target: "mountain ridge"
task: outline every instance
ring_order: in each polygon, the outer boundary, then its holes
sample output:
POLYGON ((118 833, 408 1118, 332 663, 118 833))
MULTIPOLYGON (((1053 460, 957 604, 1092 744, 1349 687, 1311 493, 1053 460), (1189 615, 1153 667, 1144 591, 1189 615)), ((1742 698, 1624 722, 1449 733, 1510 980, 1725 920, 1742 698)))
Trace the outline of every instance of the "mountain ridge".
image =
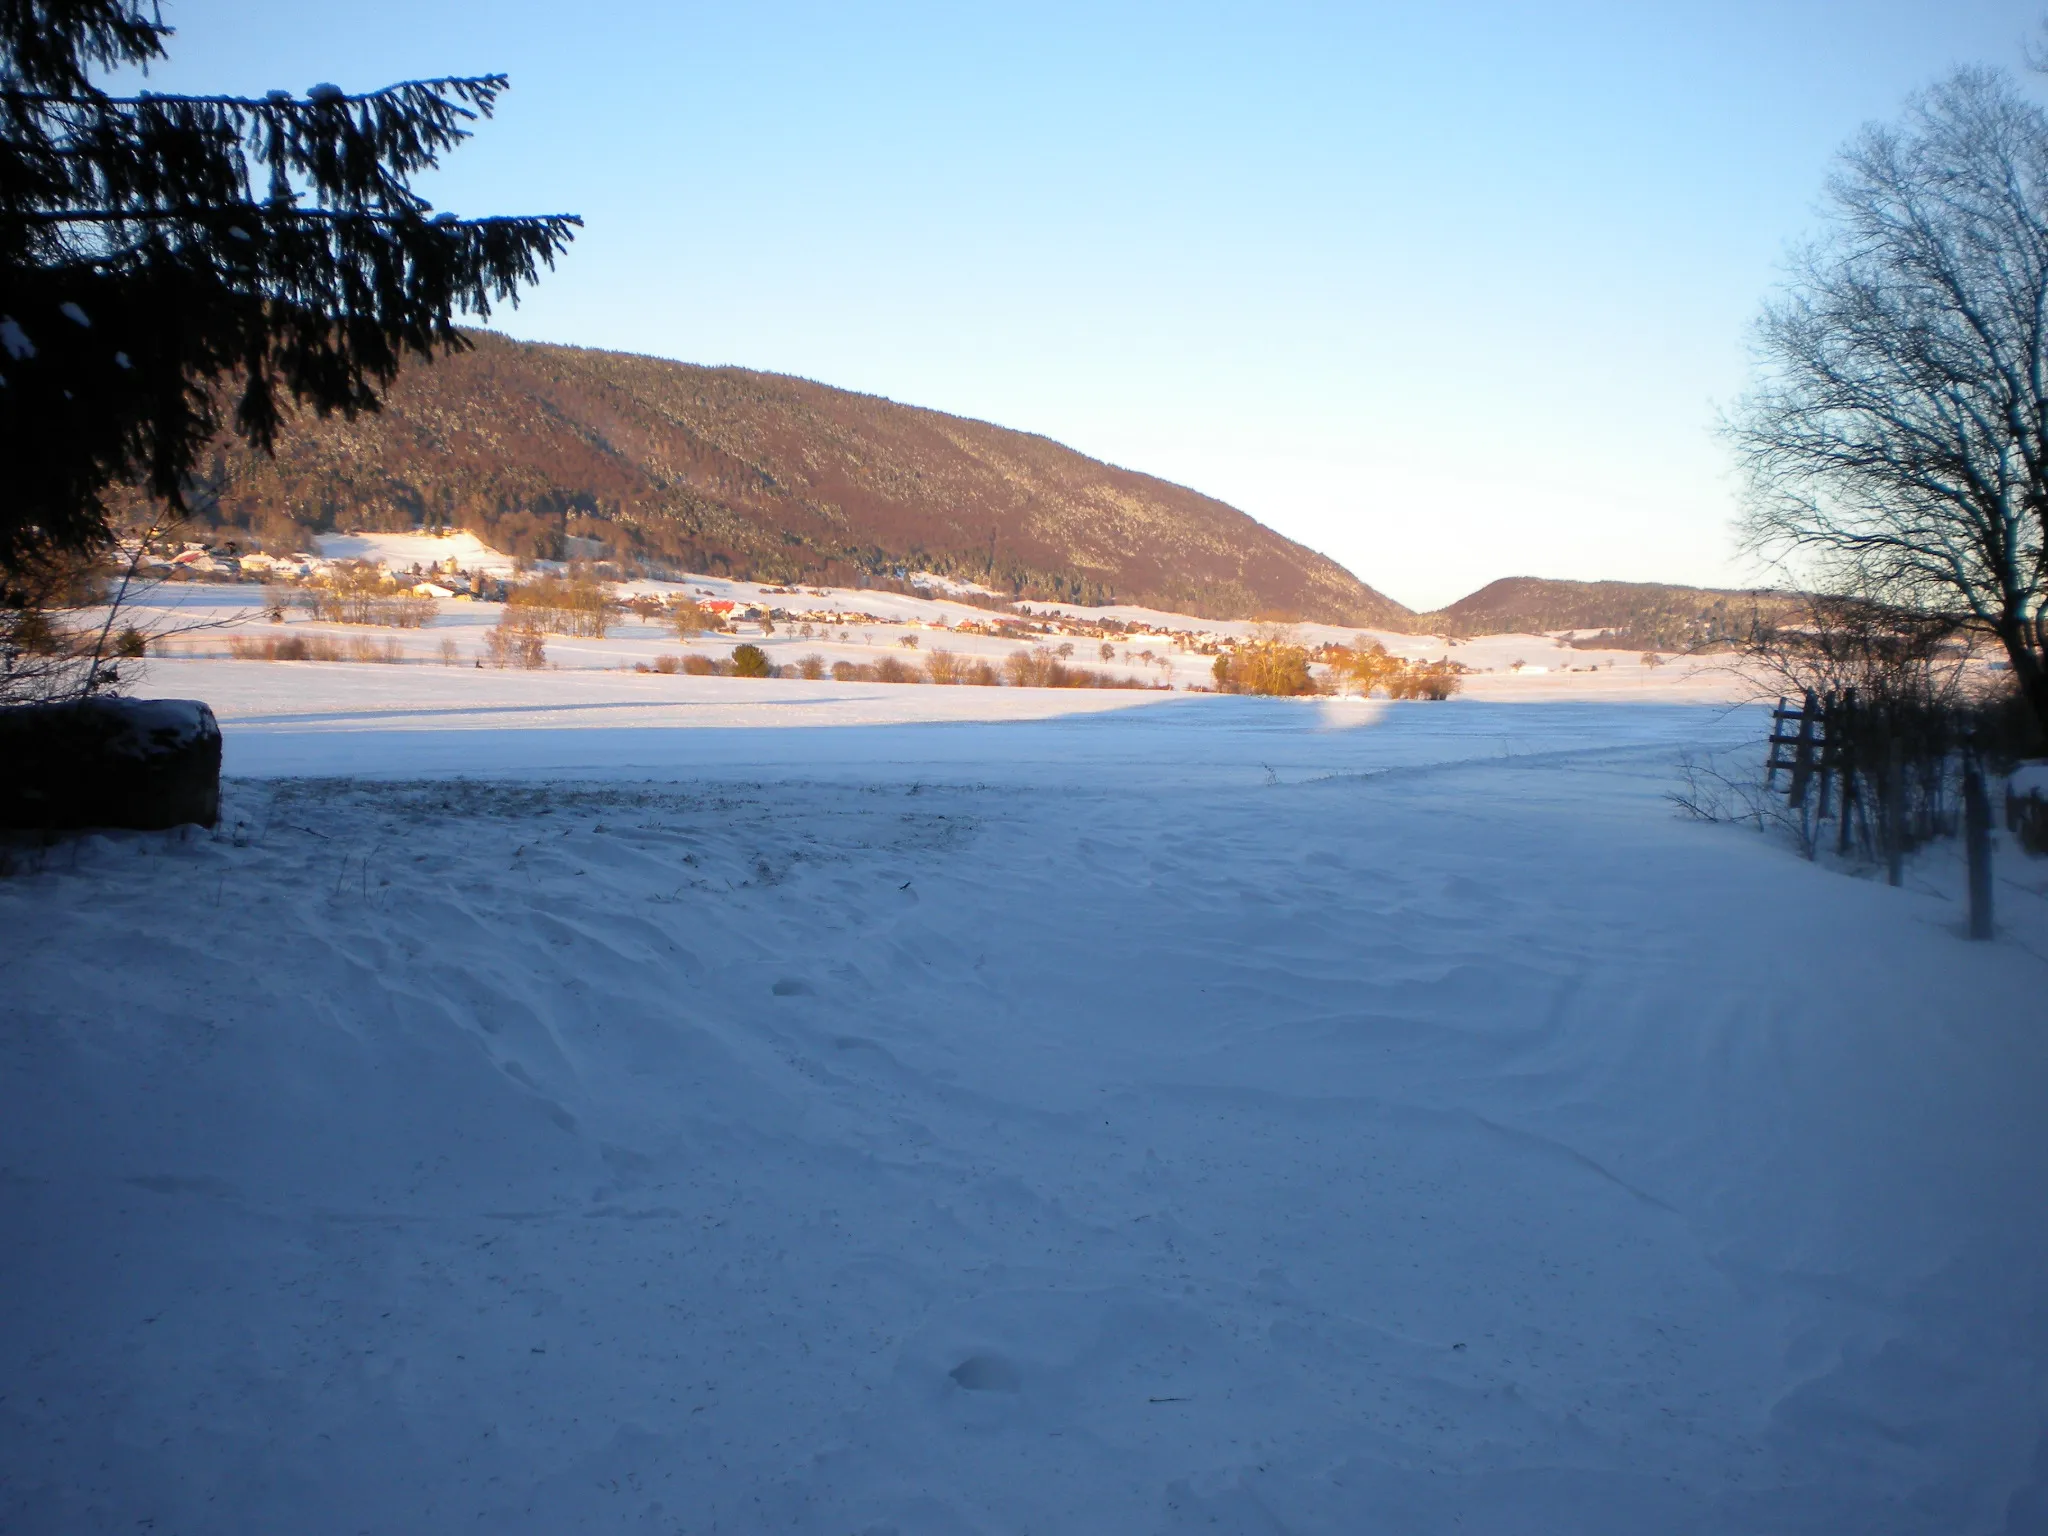
POLYGON ((775 581, 847 584, 893 580, 914 569, 980 583, 1014 599, 1137 603, 1212 618, 1290 618, 1407 629, 1414 615, 1337 564, 1212 496, 1083 455, 1047 437, 785 375, 511 339, 472 331, 473 349, 401 372, 374 416, 297 420, 269 461, 225 442, 216 449, 217 521, 271 545, 334 529, 469 526, 512 554, 555 559, 577 538, 619 560, 775 581))
POLYGON ((1459 636, 1516 632, 1543 634, 1564 630, 1599 631, 1585 642, 1590 645, 1682 651, 1746 639, 1761 621, 1781 620, 1799 607, 1796 595, 1769 589, 1718 589, 1649 582, 1589 581, 1519 576, 1500 578, 1442 609, 1415 615, 1415 624, 1430 631, 1459 636))

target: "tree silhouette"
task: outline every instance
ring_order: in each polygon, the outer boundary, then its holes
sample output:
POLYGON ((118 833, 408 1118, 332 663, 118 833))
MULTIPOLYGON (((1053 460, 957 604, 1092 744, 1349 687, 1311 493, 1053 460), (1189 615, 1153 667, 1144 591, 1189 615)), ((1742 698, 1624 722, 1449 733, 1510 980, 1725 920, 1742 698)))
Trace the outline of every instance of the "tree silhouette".
POLYGON ((1998 638, 2036 722, 2048 731, 2048 114, 1996 72, 1965 70, 1920 97, 1900 127, 1870 127, 1843 154, 1829 190, 1827 233, 1799 258, 1788 291, 1766 310, 1757 335, 1764 374, 1732 422, 1732 437, 1750 475, 1749 540, 1758 550, 1803 557, 1833 590, 1903 612, 1962 614, 1998 638))
POLYGON ((0 506, 0 574, 50 552, 87 553, 110 538, 106 491, 131 480, 182 511, 198 454, 227 425, 268 453, 292 403, 349 416, 372 410, 403 360, 466 348, 457 313, 486 317, 567 248, 575 216, 461 219, 432 209, 410 186, 494 110, 505 76, 416 80, 357 95, 323 83, 301 96, 109 95, 91 75, 163 59, 170 28, 130 0, 0 0, 0 444, 9 484, 0 506))

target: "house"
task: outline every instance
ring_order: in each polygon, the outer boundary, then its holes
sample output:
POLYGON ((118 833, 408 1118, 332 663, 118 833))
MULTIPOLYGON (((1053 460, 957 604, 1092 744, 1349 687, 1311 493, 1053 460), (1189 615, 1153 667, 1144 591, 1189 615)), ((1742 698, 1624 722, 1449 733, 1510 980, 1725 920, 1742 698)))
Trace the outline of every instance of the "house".
POLYGON ((240 562, 231 556, 220 556, 203 549, 188 549, 171 559, 170 564, 174 571, 182 571, 187 574, 233 578, 240 575, 240 562))

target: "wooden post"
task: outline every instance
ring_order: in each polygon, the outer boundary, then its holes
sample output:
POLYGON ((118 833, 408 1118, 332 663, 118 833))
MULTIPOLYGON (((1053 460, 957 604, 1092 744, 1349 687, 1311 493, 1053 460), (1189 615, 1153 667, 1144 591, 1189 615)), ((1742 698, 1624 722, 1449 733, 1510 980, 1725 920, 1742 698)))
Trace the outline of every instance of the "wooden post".
POLYGON ((1819 823, 1828 820, 1831 813, 1831 777, 1836 765, 1839 731, 1836 697, 1831 691, 1822 704, 1821 726, 1817 763, 1819 778, 1819 795, 1815 813, 1816 833, 1819 823))
POLYGON ((1904 790, 1903 741, 1895 734, 1889 741, 1881 808, 1882 836, 1886 856, 1888 884, 1896 888, 1903 884, 1904 790))
POLYGON ((1840 822, 1838 831, 1837 854, 1846 857, 1850 847, 1852 812, 1861 798, 1854 747, 1860 739, 1860 724, 1856 715, 1856 691, 1851 687, 1843 692, 1837 726, 1830 734, 1839 741, 1835 749, 1836 766, 1840 781, 1840 822))
POLYGON ((1970 910, 1969 935, 1972 940, 1987 940, 1993 937, 1993 921, 1990 807, 1979 766, 1973 760, 1966 765, 1964 786, 1970 910))
POLYGON ((1815 766, 1814 731, 1819 713, 1819 705, 1815 692, 1809 688, 1805 694, 1798 736, 1796 740, 1789 804, 1799 812, 1801 837, 1810 860, 1817 858, 1818 832, 1807 803, 1807 795, 1815 766))
POLYGON ((1818 709, 1818 702, 1813 691, 1809 689, 1806 693, 1796 742, 1789 802, 1794 807, 1803 808, 1809 783, 1814 769, 1814 727, 1818 709))

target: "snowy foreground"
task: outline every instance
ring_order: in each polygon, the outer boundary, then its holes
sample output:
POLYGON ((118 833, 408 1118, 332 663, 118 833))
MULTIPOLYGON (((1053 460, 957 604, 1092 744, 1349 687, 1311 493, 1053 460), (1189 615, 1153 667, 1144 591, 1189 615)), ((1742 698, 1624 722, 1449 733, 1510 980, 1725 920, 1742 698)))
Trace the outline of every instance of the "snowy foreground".
POLYGON ((1967 944, 1940 857, 1899 890, 1809 866, 1757 833, 1678 820, 1665 800, 1681 748, 1753 738, 1756 718, 1683 703, 1373 704, 936 689, 775 691, 697 678, 693 719, 545 699, 379 702, 394 668, 164 664, 151 689, 218 700, 234 779, 222 834, 88 837, 0 879, 0 1528, 12 1532, 1598 1533, 2013 1532, 2048 1530, 2048 1235, 2039 1204, 2048 1151, 2047 901, 2008 882, 2001 940, 1967 944), (954 693, 1045 718, 913 723, 885 712, 954 693))

